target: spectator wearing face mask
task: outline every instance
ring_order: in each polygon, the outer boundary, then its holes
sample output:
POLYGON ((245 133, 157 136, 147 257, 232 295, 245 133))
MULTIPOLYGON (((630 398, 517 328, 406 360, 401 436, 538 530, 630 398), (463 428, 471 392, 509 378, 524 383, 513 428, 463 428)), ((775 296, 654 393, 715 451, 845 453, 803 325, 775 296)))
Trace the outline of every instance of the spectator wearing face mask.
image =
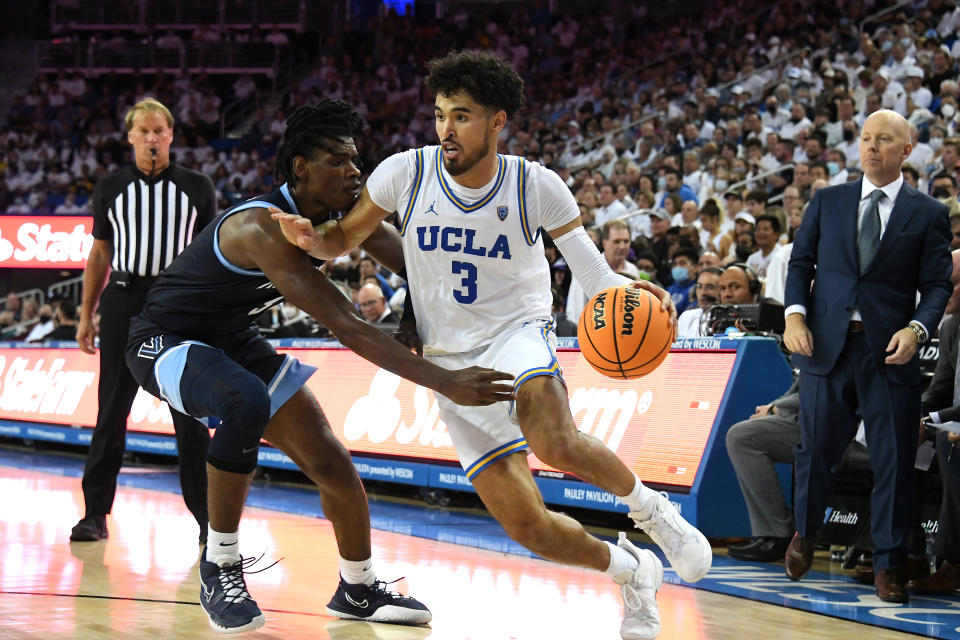
POLYGON ((829 177, 828 180, 831 186, 847 182, 849 178, 849 173, 846 167, 846 156, 843 151, 836 149, 830 149, 827 154, 827 165, 829 177))
POLYGON ((26 336, 25 341, 30 342, 36 342, 41 341, 44 337, 55 329, 54 316, 53 307, 49 304, 44 304, 39 309, 38 317, 40 321, 31 329, 30 333, 26 336))
POLYGON ((844 153, 847 161, 848 168, 857 168, 860 166, 859 149, 859 128, 854 119, 844 121, 842 136, 843 140, 834 147, 844 153))
POLYGON ((930 193, 932 197, 945 202, 952 200, 956 201, 958 192, 956 179, 953 174, 945 173, 936 174, 931 183, 931 189, 930 193))
POLYGON ((674 252, 671 273, 673 283, 666 289, 670 293, 679 314, 683 313, 687 308, 694 304, 691 296, 697 275, 698 253, 693 249, 682 247, 674 252))
POLYGON ((650 251, 641 251, 636 254, 635 264, 638 270, 637 279, 641 279, 653 282, 658 285, 660 281, 659 274, 660 262, 656 254, 650 251))

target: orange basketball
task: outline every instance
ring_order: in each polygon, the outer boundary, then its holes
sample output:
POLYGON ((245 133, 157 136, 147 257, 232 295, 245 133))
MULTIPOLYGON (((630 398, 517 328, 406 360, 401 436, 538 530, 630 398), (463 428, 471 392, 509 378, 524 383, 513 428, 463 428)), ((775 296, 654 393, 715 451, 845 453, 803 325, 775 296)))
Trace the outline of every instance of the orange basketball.
POLYGON ((578 340, 582 355, 595 370, 609 377, 629 379, 646 375, 655 369, 666 357, 669 352, 673 335, 669 320, 669 315, 661 306, 660 300, 648 291, 624 285, 601 291, 588 302, 581 315, 578 327, 578 340))

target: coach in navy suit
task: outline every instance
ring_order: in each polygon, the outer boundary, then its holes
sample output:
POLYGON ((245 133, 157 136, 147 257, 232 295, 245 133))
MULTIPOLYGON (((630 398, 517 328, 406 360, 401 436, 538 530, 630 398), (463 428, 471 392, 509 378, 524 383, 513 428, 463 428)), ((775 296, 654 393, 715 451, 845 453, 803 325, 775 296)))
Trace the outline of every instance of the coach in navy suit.
POLYGON ((864 420, 874 482, 871 507, 875 578, 878 596, 889 602, 907 601, 902 571, 906 558, 905 536, 909 526, 912 470, 916 450, 920 409, 920 370, 915 350, 938 324, 952 291, 948 207, 904 183, 900 166, 912 150, 908 121, 894 111, 882 110, 869 115, 862 128, 859 147, 864 179, 816 191, 795 240, 789 265, 785 299, 786 328, 784 338, 799 370, 801 442, 796 451, 795 518, 798 530, 784 558, 788 577, 800 580, 812 562, 814 536, 822 523, 831 482, 830 469, 840 460, 861 416, 864 420))

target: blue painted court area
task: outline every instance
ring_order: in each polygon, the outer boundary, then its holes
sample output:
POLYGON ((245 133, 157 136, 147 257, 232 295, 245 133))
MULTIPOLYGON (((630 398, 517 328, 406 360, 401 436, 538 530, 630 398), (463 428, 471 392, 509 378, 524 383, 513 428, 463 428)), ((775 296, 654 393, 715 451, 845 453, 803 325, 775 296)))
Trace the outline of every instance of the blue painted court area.
MULTIPOLYGON (((713 568, 708 576, 694 585, 685 584, 666 567, 665 581, 690 587, 934 638, 960 638, 960 597, 913 596, 909 605, 898 605, 879 601, 871 587, 855 583, 845 576, 812 571, 801 582, 791 582, 784 574, 782 564, 746 563, 715 554, 713 568)), ((376 529, 528 557, 534 555, 510 540, 494 520, 486 516, 380 500, 370 496, 371 525, 376 529)), ((317 492, 302 488, 272 485, 258 482, 251 489, 247 505, 313 517, 322 517, 322 510, 317 492)), ((43 453, 28 453, 0 447, 0 465, 80 478, 83 471, 83 458, 43 453)), ((178 476, 173 470, 125 469, 118 478, 120 485, 175 493, 179 493, 178 476)), ((864 628, 865 637, 869 637, 869 628, 864 628)))
MULTIPOLYGON (((920 596, 911 595, 911 602, 907 605, 882 602, 876 595, 873 587, 856 583, 846 576, 810 571, 803 580, 796 582, 787 579, 782 564, 748 563, 723 556, 715 556, 712 569, 706 578, 691 586, 710 591, 867 624, 935 638, 960 638, 960 594, 954 597, 920 596)), ((685 584, 667 569, 664 580, 676 584, 685 584)), ((864 629, 864 637, 869 638, 869 630, 864 629)))

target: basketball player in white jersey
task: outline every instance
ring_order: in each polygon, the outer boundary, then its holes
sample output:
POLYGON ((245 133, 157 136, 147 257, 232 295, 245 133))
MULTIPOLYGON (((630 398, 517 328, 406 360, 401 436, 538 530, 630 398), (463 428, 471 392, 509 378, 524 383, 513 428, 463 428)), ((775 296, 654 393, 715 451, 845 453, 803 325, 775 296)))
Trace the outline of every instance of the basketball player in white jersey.
MULTIPOLYGON (((627 639, 655 638, 661 628, 655 597, 662 580, 663 566, 652 552, 635 548, 622 533, 616 546, 589 535, 577 521, 546 509, 525 460, 529 449, 546 463, 619 496, 631 508, 630 517, 660 545, 679 576, 688 581, 700 580, 711 567, 712 553, 706 538, 684 520, 664 496, 646 487, 603 442, 576 429, 555 352, 556 339, 552 331, 550 274, 539 232, 545 228, 590 297, 605 288, 631 282, 613 273, 584 231, 573 195, 554 172, 518 157, 496 154, 497 139, 510 115, 523 105, 523 81, 502 59, 486 53, 464 52, 431 61, 427 85, 435 95, 436 129, 442 144, 395 154, 377 167, 352 210, 341 220, 316 227, 292 214, 275 213, 288 239, 316 257, 334 258, 360 243, 394 211, 398 212, 410 296, 419 314, 417 328, 426 358, 450 370, 476 364, 515 375, 516 402, 464 408, 437 394, 440 411, 464 469, 485 505, 513 539, 545 558, 604 571, 622 586, 625 614, 620 634, 627 639)), ((632 285, 655 293, 676 323, 676 311, 666 291, 641 280, 632 285)))

